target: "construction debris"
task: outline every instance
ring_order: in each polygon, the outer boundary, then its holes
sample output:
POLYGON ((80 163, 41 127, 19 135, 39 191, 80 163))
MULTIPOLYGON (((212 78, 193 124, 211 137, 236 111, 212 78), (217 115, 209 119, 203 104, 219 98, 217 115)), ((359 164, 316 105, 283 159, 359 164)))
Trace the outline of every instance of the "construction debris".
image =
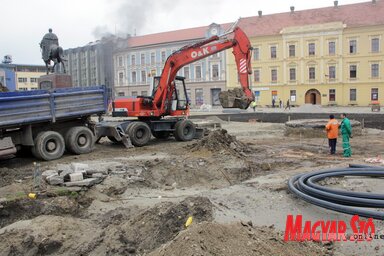
POLYGON ((90 168, 88 164, 78 163, 72 163, 69 165, 61 165, 57 166, 57 170, 48 170, 43 172, 42 175, 43 179, 50 185, 63 185, 69 187, 79 186, 80 187, 90 187, 101 182, 108 174, 108 170, 100 169, 102 170, 88 169, 90 168))
POLYGON ((221 152, 225 151, 239 156, 244 156, 248 153, 251 152, 251 148, 245 144, 237 140, 236 137, 228 134, 227 130, 223 129, 219 129, 211 132, 205 137, 200 140, 191 146, 192 151, 196 151, 199 150, 204 149, 208 150, 212 152, 221 152))

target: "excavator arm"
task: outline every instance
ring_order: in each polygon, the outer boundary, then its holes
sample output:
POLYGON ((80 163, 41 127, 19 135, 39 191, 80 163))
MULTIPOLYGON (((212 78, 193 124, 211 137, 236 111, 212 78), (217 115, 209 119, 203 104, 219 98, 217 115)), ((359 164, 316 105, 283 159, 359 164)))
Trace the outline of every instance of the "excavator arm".
POLYGON ((168 105, 172 100, 173 91, 175 90, 173 82, 179 70, 186 65, 202 59, 219 52, 232 48, 236 63, 241 87, 227 92, 221 92, 219 96, 221 104, 225 108, 237 108, 246 109, 254 99, 253 94, 249 87, 248 75, 252 73, 251 66, 251 52, 252 48, 249 40, 245 33, 238 27, 235 27, 231 33, 233 33, 233 38, 223 40, 218 36, 214 36, 198 43, 184 47, 170 55, 165 63, 159 83, 153 95, 153 104, 162 115, 166 114, 168 108, 168 105))

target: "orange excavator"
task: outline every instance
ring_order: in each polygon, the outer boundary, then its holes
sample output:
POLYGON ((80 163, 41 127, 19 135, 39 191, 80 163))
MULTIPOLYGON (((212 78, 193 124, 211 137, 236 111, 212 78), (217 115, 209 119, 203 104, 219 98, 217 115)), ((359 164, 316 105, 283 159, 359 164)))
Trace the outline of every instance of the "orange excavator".
POLYGON ((251 56, 252 48, 249 40, 246 34, 235 23, 229 31, 219 36, 213 36, 207 39, 192 45, 188 45, 183 47, 169 56, 165 63, 161 76, 154 78, 154 82, 152 96, 138 96, 135 98, 117 98, 112 103, 112 116, 117 117, 137 117, 137 119, 118 124, 104 123, 99 124, 98 134, 99 138, 106 135, 111 141, 122 141, 127 147, 131 146, 131 142, 135 146, 142 146, 148 143, 152 135, 157 138, 164 139, 172 135, 179 141, 188 141, 193 139, 196 135, 196 128, 194 124, 185 117, 189 115, 189 104, 186 91, 184 77, 177 76, 177 72, 184 66, 230 48, 232 47, 237 67, 241 88, 236 88, 232 90, 221 92, 219 95, 221 105, 225 108, 235 108, 246 109, 254 99, 254 95, 250 89, 248 77, 252 72, 251 67, 251 56))

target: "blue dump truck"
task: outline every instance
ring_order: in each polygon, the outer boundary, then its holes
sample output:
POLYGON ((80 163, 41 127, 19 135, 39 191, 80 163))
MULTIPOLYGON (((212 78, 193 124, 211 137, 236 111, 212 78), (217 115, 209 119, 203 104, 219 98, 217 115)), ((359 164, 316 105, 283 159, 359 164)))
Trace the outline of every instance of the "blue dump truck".
POLYGON ((42 160, 52 160, 60 158, 66 150, 71 153, 76 154, 82 154, 91 152, 97 139, 96 125, 89 119, 93 115, 98 115, 100 116, 106 112, 108 104, 105 87, 101 86, 95 87, 67 88, 48 90, 41 90, 18 92, 10 92, 0 93, 0 156, 4 156, 30 150, 35 157, 42 160))

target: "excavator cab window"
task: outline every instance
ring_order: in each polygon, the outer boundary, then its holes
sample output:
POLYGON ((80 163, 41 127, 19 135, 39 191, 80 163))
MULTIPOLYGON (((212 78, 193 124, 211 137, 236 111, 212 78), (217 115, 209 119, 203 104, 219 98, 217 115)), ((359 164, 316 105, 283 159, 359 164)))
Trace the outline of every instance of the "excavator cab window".
POLYGON ((152 97, 154 97, 157 90, 160 82, 160 78, 161 78, 160 76, 156 76, 155 78, 154 76, 153 84, 152 97))
POLYGON ((188 100, 186 91, 185 82, 184 83, 185 78, 183 77, 177 76, 174 81, 175 83, 174 99, 177 101, 176 109, 179 110, 186 110, 188 105, 188 100))

